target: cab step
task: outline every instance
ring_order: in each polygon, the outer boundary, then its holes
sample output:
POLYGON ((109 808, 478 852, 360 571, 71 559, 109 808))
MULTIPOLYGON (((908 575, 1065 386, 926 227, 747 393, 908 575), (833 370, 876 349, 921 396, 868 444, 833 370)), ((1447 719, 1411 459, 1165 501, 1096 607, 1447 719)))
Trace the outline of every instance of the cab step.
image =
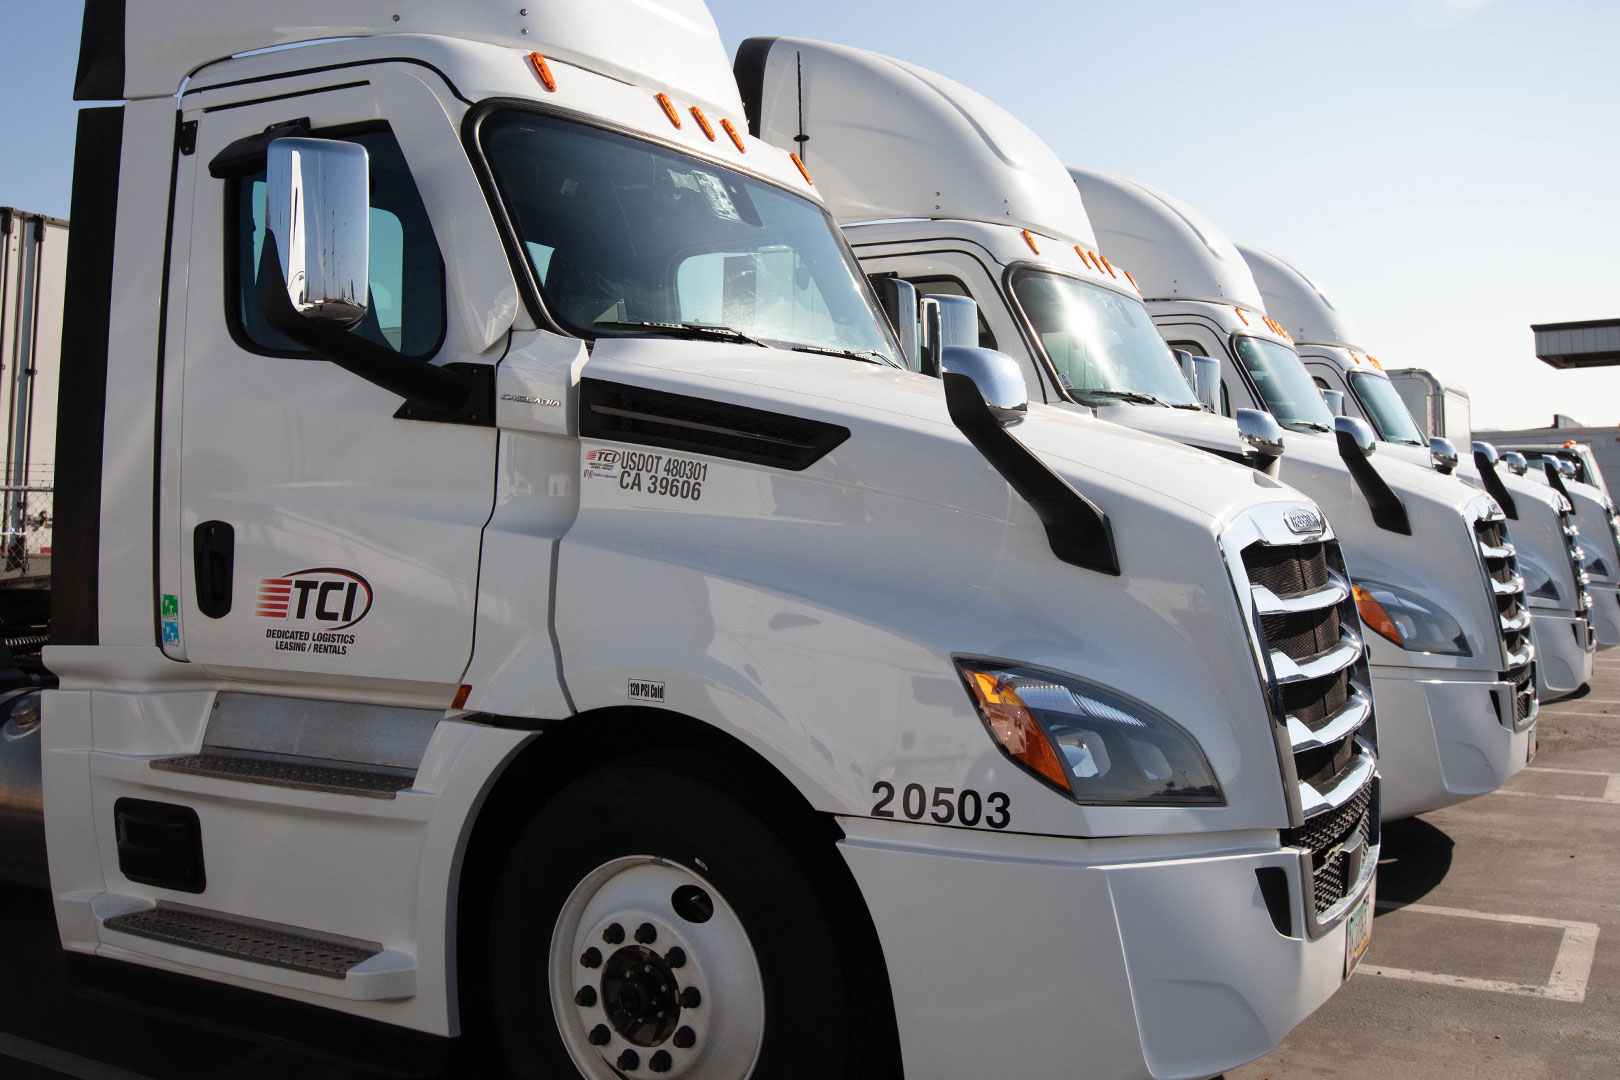
POLYGON ((408 770, 273 754, 205 749, 202 753, 154 759, 149 763, 153 769, 306 790, 392 800, 397 792, 411 788, 415 780, 415 772, 408 770))
POLYGON ((159 901, 156 907, 134 911, 103 920, 105 929, 224 956, 335 979, 344 979, 350 970, 384 952, 379 945, 320 934, 305 929, 251 921, 159 901))

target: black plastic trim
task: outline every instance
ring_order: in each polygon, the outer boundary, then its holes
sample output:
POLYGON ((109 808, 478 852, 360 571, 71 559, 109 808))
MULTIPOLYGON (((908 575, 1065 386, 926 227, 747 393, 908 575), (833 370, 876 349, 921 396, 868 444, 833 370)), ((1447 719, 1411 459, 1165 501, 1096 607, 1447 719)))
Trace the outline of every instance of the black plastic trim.
POLYGON ((177 109, 171 156, 171 167, 165 202, 165 222, 158 306, 157 337, 154 362, 152 472, 150 495, 152 505, 151 522, 151 575, 153 644, 163 649, 161 558, 163 516, 161 509, 166 356, 170 290, 179 160, 184 129, 182 114, 177 109))
POLYGON ((1562 474, 1558 471, 1554 462, 1549 459, 1543 458, 1543 467, 1550 486, 1568 500, 1573 507, 1576 503, 1565 484, 1562 474))
POLYGON ((1280 867, 1260 867, 1255 870, 1258 886, 1274 926, 1280 935, 1294 937, 1292 923, 1292 908, 1287 871, 1280 867))
POLYGON ((126 19, 125 0, 85 0, 79 55, 73 97, 77 101, 111 101, 124 99, 125 65, 125 29, 126 19))
POLYGON ((579 429, 581 438, 646 445, 795 471, 805 470, 850 437, 849 428, 820 421, 727 403, 590 378, 581 379, 579 429))
POLYGON ((222 618, 230 612, 232 605, 234 570, 234 529, 228 522, 213 520, 199 523, 193 531, 194 581, 197 606, 202 615, 213 619, 222 618))
POLYGON ((293 91, 240 101, 205 107, 202 111, 206 115, 277 101, 309 96, 323 93, 368 86, 370 81, 365 79, 301 90, 293 91))
MULTIPOLYGON (((1518 517, 1515 500, 1506 488, 1497 471, 1495 465, 1486 454, 1476 451, 1474 455, 1474 462, 1480 474, 1484 488, 1498 503, 1508 519, 1517 521, 1518 517)), ((1555 484, 1556 488, 1562 484, 1555 484)))
POLYGON ((468 106, 475 104, 472 100, 464 96, 443 70, 424 60, 406 56, 388 56, 370 59, 330 64, 281 72, 277 72, 214 84, 187 86, 182 95, 182 99, 192 94, 345 69, 393 63, 409 64, 427 69, 439 77, 453 96, 468 106))
POLYGON ((83 109, 79 111, 71 207, 74 225, 69 242, 65 290, 73 298, 73 317, 64 320, 60 362, 61 385, 67 391, 58 414, 56 458, 55 532, 51 596, 52 644, 98 645, 99 540, 103 453, 115 241, 124 112, 121 106, 83 109))
POLYGON ((208 172, 213 179, 232 179, 264 168, 270 143, 281 138, 303 138, 311 135, 311 121, 308 116, 271 125, 260 132, 234 140, 223 148, 209 161, 208 172))
POLYGON ((1411 525, 1404 504, 1375 467, 1361 451, 1353 436, 1347 432, 1340 431, 1335 434, 1340 456, 1364 496, 1375 524, 1382 529, 1404 535, 1412 535, 1411 525))
POLYGON ((1121 573, 1109 518, 1026 447, 996 419, 969 377, 947 371, 942 378, 948 408, 952 421, 1008 483, 1031 506, 1045 528, 1052 551, 1061 561, 1117 577, 1121 573))
POLYGON ((169 890, 198 894, 206 889, 206 876, 200 822, 195 809, 184 805, 123 797, 116 800, 114 806, 116 848, 120 873, 129 881, 169 890))
POLYGON ((733 67, 734 75, 743 104, 749 133, 756 138, 762 138, 761 131, 765 68, 770 50, 778 37, 749 37, 739 45, 733 67))

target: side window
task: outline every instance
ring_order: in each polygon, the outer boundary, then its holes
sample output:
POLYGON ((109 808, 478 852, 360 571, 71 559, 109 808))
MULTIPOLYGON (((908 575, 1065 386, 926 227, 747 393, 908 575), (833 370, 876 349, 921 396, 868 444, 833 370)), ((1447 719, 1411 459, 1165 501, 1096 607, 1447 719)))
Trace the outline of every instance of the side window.
MULTIPOLYGON (((428 358, 438 351, 445 332, 445 284, 443 263, 430 221, 398 143, 388 130, 345 135, 344 140, 364 146, 369 153, 371 185, 369 311, 354 333, 413 358, 428 358)), ((227 256, 232 262, 228 279, 227 313, 233 337, 250 351, 285 356, 307 356, 306 352, 270 327, 264 317, 258 275, 265 225, 265 173, 263 169, 232 180, 227 187, 228 232, 235 250, 227 256)))
POLYGON ((1327 380, 1323 377, 1319 375, 1313 375, 1312 379, 1316 386, 1321 390, 1328 390, 1332 389, 1327 380))
MULTIPOLYGON (((947 295, 962 296, 977 300, 960 280, 949 277, 907 278, 916 289, 920 298, 929 295, 947 295)), ((978 317, 979 347, 994 350, 998 348, 995 337, 984 316, 981 303, 978 317)))

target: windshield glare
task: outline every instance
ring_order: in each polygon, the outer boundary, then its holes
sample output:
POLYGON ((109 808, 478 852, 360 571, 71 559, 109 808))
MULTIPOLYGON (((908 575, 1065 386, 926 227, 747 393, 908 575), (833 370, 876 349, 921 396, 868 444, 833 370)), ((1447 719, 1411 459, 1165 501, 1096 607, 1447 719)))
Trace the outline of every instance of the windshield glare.
POLYGON ((1380 437, 1388 441, 1424 446, 1426 442, 1402 399, 1388 379, 1365 372, 1351 372, 1349 376, 1351 386, 1380 437))
POLYGON ((1150 395, 1170 405, 1198 405, 1196 398, 1141 302, 1080 280, 1045 271, 1021 270, 1014 274, 1011 287, 1030 325, 1038 336, 1062 386, 1076 398, 1093 405, 1111 398, 1110 392, 1127 392, 1150 395))
POLYGON ((679 323, 691 327, 729 329, 765 344, 875 354, 896 363, 900 350, 830 217, 814 202, 732 170, 645 141, 549 116, 513 110, 494 114, 481 125, 480 140, 549 312, 568 330, 586 337, 659 332, 628 323, 679 323))
POLYGON ((1294 350, 1277 342, 1239 335, 1232 340, 1238 359, 1253 381, 1265 406, 1282 426, 1299 430, 1313 427, 1332 432, 1334 419, 1319 391, 1294 350))

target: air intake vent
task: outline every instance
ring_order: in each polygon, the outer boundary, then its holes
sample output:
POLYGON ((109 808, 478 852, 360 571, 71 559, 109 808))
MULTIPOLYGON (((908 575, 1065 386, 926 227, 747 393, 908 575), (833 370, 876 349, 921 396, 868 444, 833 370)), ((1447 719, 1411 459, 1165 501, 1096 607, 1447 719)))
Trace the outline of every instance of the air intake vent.
POLYGON ((806 469, 848 438, 851 432, 842 426, 732 404, 585 378, 581 383, 580 436, 584 438, 654 446, 706 456, 725 458, 794 471, 806 469))

